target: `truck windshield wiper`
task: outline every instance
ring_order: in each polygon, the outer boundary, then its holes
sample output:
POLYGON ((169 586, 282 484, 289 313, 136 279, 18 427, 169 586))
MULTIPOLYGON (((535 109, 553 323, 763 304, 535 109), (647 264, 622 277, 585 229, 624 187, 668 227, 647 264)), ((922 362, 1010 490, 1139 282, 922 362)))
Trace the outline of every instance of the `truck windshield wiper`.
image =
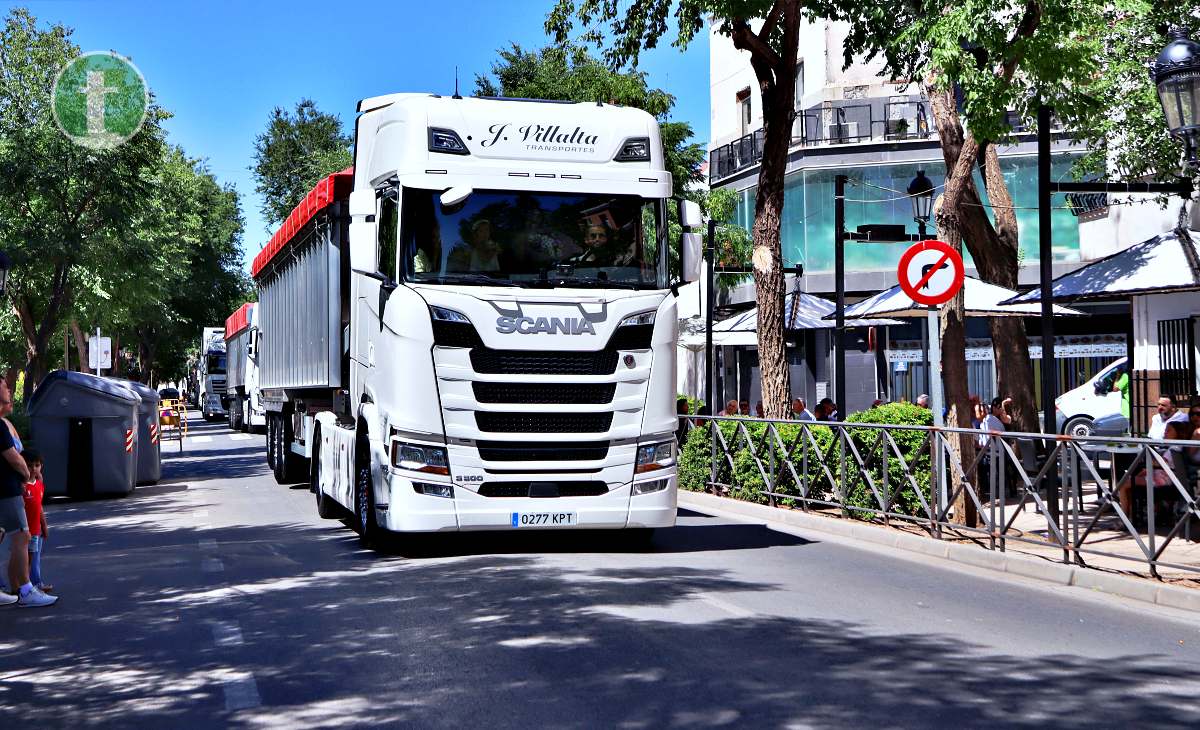
POLYGON ((549 281, 556 286, 591 288, 639 289, 643 287, 638 283, 632 282, 601 279, 590 279, 559 277, 550 277, 549 281))
POLYGON ((474 272, 465 272, 463 273, 443 274, 438 276, 416 279, 412 283, 455 284, 471 284, 515 287, 520 285, 509 280, 495 278, 486 274, 474 272))

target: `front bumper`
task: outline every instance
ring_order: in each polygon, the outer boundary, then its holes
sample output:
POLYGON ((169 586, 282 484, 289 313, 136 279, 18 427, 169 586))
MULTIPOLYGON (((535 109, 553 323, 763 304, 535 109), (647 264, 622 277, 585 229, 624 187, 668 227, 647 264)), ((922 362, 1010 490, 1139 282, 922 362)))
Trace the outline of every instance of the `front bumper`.
POLYGON ((388 474, 388 508, 377 510, 377 522, 392 531, 415 532, 553 529, 605 529, 670 527, 675 525, 677 508, 677 476, 655 473, 655 479, 669 479, 667 488, 649 494, 631 496, 632 484, 627 483, 599 496, 543 498, 513 497, 485 497, 456 484, 452 499, 424 495, 416 492, 408 478, 395 472, 388 474), (569 527, 512 527, 513 513, 570 512, 576 514, 577 522, 569 527))

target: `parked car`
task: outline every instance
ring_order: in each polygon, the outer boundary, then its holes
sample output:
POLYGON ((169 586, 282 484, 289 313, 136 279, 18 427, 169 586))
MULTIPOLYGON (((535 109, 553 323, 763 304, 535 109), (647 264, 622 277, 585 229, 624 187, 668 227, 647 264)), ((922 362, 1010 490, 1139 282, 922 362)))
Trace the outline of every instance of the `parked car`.
POLYGON ((1092 436, 1111 437, 1129 436, 1130 421, 1123 414, 1119 413, 1106 415, 1095 419, 1092 432, 1092 436))
POLYGON ((1106 424, 1113 425, 1109 417, 1114 415, 1121 417, 1122 393, 1113 391, 1114 384, 1126 368, 1126 358, 1120 358, 1101 370, 1084 384, 1060 396, 1055 402, 1059 432, 1074 436, 1092 436, 1098 419, 1105 419, 1106 424))

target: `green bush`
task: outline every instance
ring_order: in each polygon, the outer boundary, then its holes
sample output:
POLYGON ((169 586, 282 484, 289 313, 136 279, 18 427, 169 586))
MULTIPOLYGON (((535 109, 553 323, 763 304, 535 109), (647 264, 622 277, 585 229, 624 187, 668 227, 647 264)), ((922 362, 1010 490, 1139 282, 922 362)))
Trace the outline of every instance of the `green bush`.
MULTIPOLYGON (((890 511, 908 515, 924 515, 924 510, 896 455, 885 442, 878 444, 880 429, 850 427, 848 431, 882 497, 887 498, 890 492, 890 511), (888 490, 883 489, 884 461, 879 457, 886 448, 888 490)), ((927 503, 930 496, 930 451, 926 442, 927 432, 915 429, 891 429, 890 433, 927 503)), ((846 420, 851 423, 924 426, 932 426, 932 411, 909 403, 890 403, 853 414, 846 420)), ((845 488, 847 505, 880 509, 879 501, 863 476, 852 456, 847 449, 845 488)), ((859 510, 851 510, 852 515, 861 519, 875 519, 873 514, 859 510)))
MULTIPOLYGON (((775 457, 774 491, 781 495, 801 495, 801 488, 784 462, 785 456, 790 449, 797 474, 804 480, 804 452, 808 452, 807 477, 809 498, 823 498, 831 492, 831 486, 816 454, 819 449, 823 457, 828 453, 833 440, 831 429, 823 426, 808 425, 808 429, 817 448, 802 434, 801 424, 776 424, 775 429, 783 443, 782 450, 773 437, 763 440, 768 424, 748 421, 721 421, 720 426, 724 441, 733 456, 732 471, 723 450, 718 447, 717 482, 730 485, 732 497, 767 504, 771 497, 764 493, 766 483, 746 440, 747 434, 767 474, 771 473, 771 454, 775 457)), ((681 453, 679 471, 680 488, 703 492, 710 473, 710 427, 706 424, 691 431, 681 453)), ((783 498, 780 503, 792 506, 793 500, 783 498)))

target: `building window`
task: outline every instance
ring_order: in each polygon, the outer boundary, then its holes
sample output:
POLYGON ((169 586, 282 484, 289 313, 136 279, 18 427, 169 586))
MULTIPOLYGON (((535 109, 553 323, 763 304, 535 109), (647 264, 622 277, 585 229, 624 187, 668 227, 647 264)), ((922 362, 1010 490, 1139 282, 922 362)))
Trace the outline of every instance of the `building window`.
POLYGON ((804 70, 804 62, 800 61, 797 65, 794 87, 795 96, 794 103, 794 108, 798 111, 802 109, 802 100, 805 93, 804 70))
POLYGON ((748 134, 752 131, 752 113, 750 87, 747 87, 737 93, 737 102, 738 106, 740 135, 744 136, 748 134))

